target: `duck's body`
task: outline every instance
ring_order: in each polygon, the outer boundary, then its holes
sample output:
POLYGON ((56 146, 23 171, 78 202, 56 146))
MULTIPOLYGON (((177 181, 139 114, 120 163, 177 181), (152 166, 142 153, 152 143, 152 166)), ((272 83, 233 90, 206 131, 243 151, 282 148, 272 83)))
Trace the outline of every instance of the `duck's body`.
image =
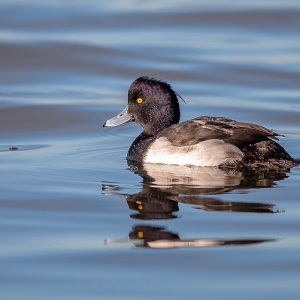
POLYGON ((131 84, 128 93, 128 105, 122 113, 106 122, 103 126, 116 126, 133 120, 143 126, 144 130, 133 142, 127 154, 127 160, 139 163, 155 163, 181 165, 233 167, 246 167, 290 168, 297 165, 290 155, 277 143, 273 139, 277 139, 278 134, 273 131, 258 125, 238 122, 222 117, 200 117, 179 123, 180 113, 177 95, 167 83, 146 77, 140 77, 131 84))

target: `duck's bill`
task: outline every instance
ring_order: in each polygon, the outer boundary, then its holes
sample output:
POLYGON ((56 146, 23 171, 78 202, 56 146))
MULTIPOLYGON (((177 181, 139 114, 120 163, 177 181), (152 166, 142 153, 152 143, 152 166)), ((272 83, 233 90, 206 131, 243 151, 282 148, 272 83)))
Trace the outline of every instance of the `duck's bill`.
POLYGON ((116 116, 106 121, 103 125, 103 127, 117 126, 125 123, 130 122, 134 120, 134 117, 127 112, 128 107, 126 105, 126 108, 120 113, 116 116))

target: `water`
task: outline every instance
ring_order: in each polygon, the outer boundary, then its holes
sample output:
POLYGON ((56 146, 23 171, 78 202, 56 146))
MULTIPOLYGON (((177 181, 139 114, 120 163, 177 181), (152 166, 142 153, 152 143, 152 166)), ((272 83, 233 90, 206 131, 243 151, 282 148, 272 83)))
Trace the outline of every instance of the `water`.
POLYGON ((102 128, 102 124, 125 107, 128 86, 137 77, 146 75, 167 80, 186 101, 181 103, 182 120, 202 115, 224 116, 238 120, 261 124, 286 136, 279 141, 293 157, 300 159, 300 92, 299 88, 300 74, 300 2, 291 0, 265 1, 163 1, 87 1, 4 1, 0 5, 0 159, 1 163, 0 200, 0 281, 1 299, 130 299, 134 297, 146 299, 183 299, 216 299, 299 298, 300 262, 300 192, 299 188, 300 168, 296 167, 287 172, 226 173, 214 170, 189 170, 188 181, 177 168, 150 168, 129 170, 125 159, 128 148, 141 129, 137 124, 130 123, 117 128, 102 128))

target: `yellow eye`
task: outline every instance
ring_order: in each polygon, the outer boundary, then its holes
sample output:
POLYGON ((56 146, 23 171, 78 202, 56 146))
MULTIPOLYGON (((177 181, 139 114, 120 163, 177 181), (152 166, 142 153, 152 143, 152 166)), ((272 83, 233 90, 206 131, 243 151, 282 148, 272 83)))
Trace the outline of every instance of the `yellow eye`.
POLYGON ((141 104, 143 101, 143 99, 141 98, 139 98, 135 101, 139 104, 141 104))

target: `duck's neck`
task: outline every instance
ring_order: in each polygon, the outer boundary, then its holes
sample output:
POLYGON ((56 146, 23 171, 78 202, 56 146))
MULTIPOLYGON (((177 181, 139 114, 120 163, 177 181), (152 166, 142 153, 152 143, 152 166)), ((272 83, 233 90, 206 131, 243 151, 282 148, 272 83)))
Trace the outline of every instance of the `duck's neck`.
POLYGON ((133 161, 142 162, 147 148, 152 141, 153 141, 154 137, 153 135, 149 135, 144 130, 134 141, 130 147, 127 154, 127 160, 133 161))
POLYGON ((165 129, 175 124, 179 123, 179 117, 178 117, 172 116, 174 117, 166 118, 156 118, 156 120, 154 121, 152 121, 142 125, 144 130, 140 136, 140 138, 144 138, 143 139, 155 136, 165 129))

